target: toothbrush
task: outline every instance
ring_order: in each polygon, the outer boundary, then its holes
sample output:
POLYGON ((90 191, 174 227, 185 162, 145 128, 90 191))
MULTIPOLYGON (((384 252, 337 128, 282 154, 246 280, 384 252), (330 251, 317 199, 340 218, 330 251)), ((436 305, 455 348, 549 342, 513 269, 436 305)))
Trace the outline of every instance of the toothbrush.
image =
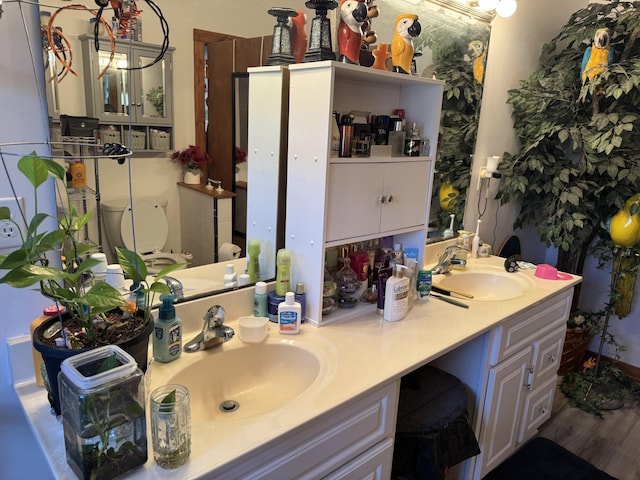
POLYGON ((455 214, 450 214, 450 223, 449 228, 445 229, 443 233, 443 239, 445 239, 452 238, 454 234, 453 228, 455 216, 455 214))
POLYGON ((477 225, 475 235, 472 241, 472 245, 471 256, 473 258, 478 258, 478 251, 480 243, 479 232, 481 222, 481 218, 477 220, 477 225))

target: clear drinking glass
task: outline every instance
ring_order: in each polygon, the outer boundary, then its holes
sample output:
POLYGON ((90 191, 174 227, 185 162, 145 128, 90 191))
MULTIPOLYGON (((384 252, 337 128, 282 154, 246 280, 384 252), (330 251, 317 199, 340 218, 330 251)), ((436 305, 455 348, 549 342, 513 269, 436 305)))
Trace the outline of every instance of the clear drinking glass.
POLYGON ((191 451, 190 412, 190 401, 188 389, 184 385, 170 384, 158 388, 151 393, 150 404, 151 425, 154 460, 161 468, 172 469, 185 464, 191 451))

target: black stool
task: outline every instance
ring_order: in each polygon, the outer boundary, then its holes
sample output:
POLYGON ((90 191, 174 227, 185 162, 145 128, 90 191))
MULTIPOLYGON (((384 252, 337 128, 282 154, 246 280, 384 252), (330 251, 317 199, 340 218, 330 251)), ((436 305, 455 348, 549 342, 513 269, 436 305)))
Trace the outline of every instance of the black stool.
POLYGON ((425 366, 403 377, 401 383, 392 470, 392 480, 443 480, 449 467, 480 453, 478 443, 468 420, 466 391, 461 381, 454 376, 430 366, 425 366))

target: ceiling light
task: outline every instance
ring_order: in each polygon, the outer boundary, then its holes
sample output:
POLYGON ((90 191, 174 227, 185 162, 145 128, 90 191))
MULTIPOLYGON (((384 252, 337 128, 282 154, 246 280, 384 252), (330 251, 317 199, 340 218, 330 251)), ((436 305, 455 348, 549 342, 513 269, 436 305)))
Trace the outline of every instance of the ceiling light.
POLYGON ((483 10, 488 11, 494 10, 497 6, 499 2, 499 0, 479 0, 478 4, 479 8, 483 10))
POLYGON ((500 0, 496 8, 496 13, 501 17, 506 18, 512 16, 515 12, 517 8, 517 4, 516 0, 500 0))

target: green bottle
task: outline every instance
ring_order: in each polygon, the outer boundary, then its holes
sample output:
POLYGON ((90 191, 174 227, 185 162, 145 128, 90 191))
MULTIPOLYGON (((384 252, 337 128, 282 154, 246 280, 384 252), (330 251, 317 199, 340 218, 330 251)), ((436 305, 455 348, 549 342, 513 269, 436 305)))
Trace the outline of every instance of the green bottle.
POLYGON ((247 261, 248 272, 250 279, 250 283, 255 283, 261 280, 260 275, 259 259, 260 251, 260 241, 257 239, 250 239, 248 245, 248 263, 247 261))
POLYGON ((291 255, 289 250, 285 249, 281 249, 277 251, 276 262, 276 294, 280 296, 285 296, 287 292, 291 292, 290 279, 290 273, 291 255))

